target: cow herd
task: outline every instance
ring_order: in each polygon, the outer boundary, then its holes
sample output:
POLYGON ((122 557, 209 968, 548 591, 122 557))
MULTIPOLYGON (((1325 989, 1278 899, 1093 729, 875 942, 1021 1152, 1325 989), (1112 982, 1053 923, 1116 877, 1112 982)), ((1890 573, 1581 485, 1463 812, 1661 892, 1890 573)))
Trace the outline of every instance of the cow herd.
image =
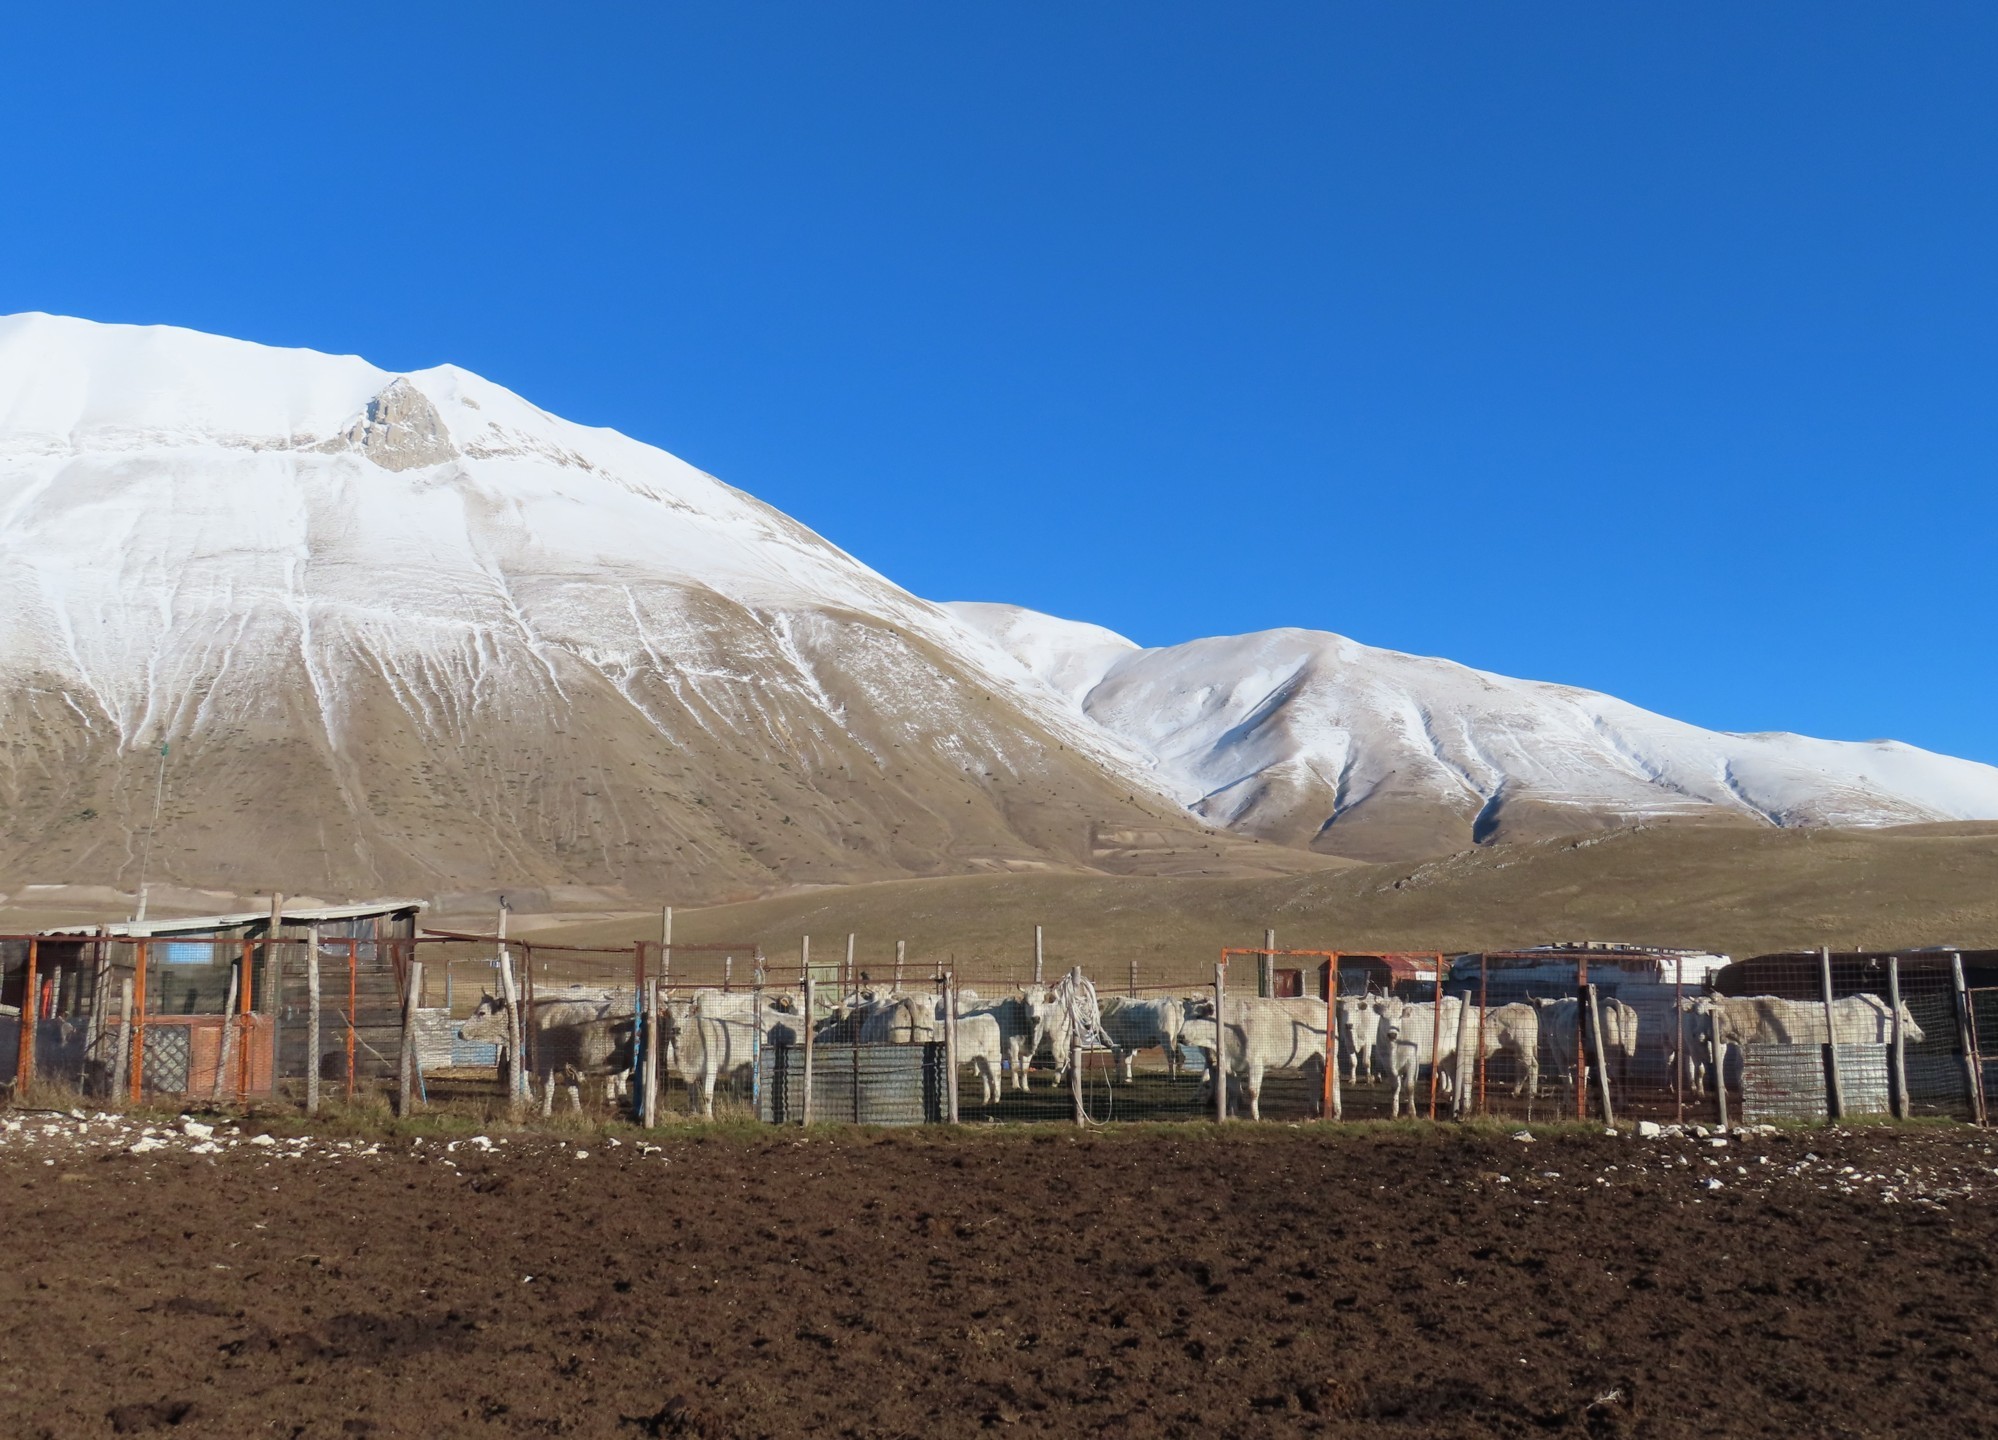
MULTIPOLYGON (((1548 1076, 1559 1086, 1590 1082, 1576 1051, 1586 1018, 1576 998, 1544 998, 1486 1007, 1454 995, 1420 1001, 1379 994, 1339 996, 1329 1009, 1323 1000, 1225 996, 1218 1023, 1213 994, 1101 996, 1078 971, 1049 986, 1029 986, 992 1000, 967 989, 954 992, 956 1056, 977 1082, 976 1107, 992 1107, 1006 1091, 1027 1092, 1038 1067, 1063 1084, 1078 1048, 1109 1052, 1117 1079, 1132 1084, 1139 1055, 1157 1051, 1169 1082, 1198 1073, 1200 1105, 1211 1108, 1215 1074, 1227 1076, 1225 1105, 1258 1120, 1266 1077, 1273 1071, 1300 1071, 1316 1104, 1330 1057, 1345 1086, 1385 1087, 1391 1116, 1417 1114, 1418 1096, 1433 1091, 1454 1108, 1479 1059, 1495 1061, 1513 1096, 1534 1099, 1548 1076)), ((1612 996, 1599 1001, 1600 1047, 1609 1080, 1626 1082, 1641 1059, 1665 1075, 1682 1062, 1688 1088, 1711 1088, 1715 1055, 1737 1081, 1739 1047, 1753 1043, 1824 1043, 1827 1012, 1814 1001, 1703 995, 1677 1002, 1643 1026, 1638 1008, 1612 996)), ((744 1087, 761 1048, 802 1044, 807 1023, 803 996, 796 990, 725 991, 701 988, 661 1006, 662 1075, 680 1079, 696 1112, 711 1118, 718 1084, 744 1087)), ((561 1086, 578 1107, 585 1082, 600 1082, 610 1104, 627 1098, 638 1033, 631 991, 574 988, 540 995, 521 1008, 534 1088, 545 1114, 561 1086)), ((863 990, 814 1007, 812 1039, 824 1043, 923 1045, 945 1041, 950 1016, 936 991, 863 990)), ((1833 1027, 1839 1044, 1888 1044, 1896 1017, 1884 1000, 1861 994, 1833 1002, 1833 1027)), ((461 1039, 507 1045, 513 1022, 501 1000, 488 995, 457 1030, 461 1039)), ((1903 1005, 1901 1038, 1918 1044, 1924 1036, 1903 1005)))

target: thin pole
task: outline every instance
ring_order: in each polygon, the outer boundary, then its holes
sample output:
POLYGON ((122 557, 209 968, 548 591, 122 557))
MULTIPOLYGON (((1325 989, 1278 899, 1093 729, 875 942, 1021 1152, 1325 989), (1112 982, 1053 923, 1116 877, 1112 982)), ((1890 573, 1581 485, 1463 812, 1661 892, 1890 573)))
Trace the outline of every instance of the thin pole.
POLYGON ((1899 955, 1889 957, 1888 977, 1890 1002, 1892 1009, 1890 1062, 1891 1066, 1890 1078, 1892 1087, 1891 1106, 1894 1119, 1909 1119, 1910 1108, 1906 1081, 1903 1012, 1900 983, 1899 955))
POLYGON ((1034 928, 1034 965, 1033 980, 1036 987, 1044 984, 1043 926, 1036 924, 1034 928))
POLYGON ((662 915, 662 952, 660 977, 662 988, 670 988, 670 978, 672 951, 673 910, 671 906, 665 906, 662 915))
POLYGON ((1215 1000, 1216 1046, 1213 1068, 1215 1117, 1216 1123, 1225 1123, 1227 1119, 1227 1073, 1225 1035, 1225 961, 1216 963, 1213 986, 1215 1000))
POLYGON ((897 939, 893 977, 893 988, 899 993, 903 979, 903 968, 905 960, 905 941, 897 939))
MULTIPOLYGON (((945 972, 944 982, 946 1056, 945 1065, 947 1078, 946 1095, 946 1117, 949 1124, 956 1125, 960 1123, 960 1101, 958 1079, 960 1054, 957 1015, 957 989, 954 968, 945 972)), ((853 1048, 856 1056, 859 1048, 856 1044, 853 1048)))
POLYGON ((1675 959, 1675 1001, 1674 1008, 1676 1032, 1674 1076, 1675 1110, 1675 1122, 1683 1126, 1685 1119, 1684 1077, 1685 1073, 1685 1039, 1683 973, 1683 957, 1675 959))
POLYGON ((1825 1052, 1828 1082, 1828 1120, 1835 1121, 1845 1118, 1846 1110, 1844 1102, 1841 1071, 1837 1048, 1836 1020, 1830 952, 1828 947, 1820 947, 1820 971, 1822 1002, 1827 1035, 1825 1052))
MULTIPOLYGON (((1577 960, 1577 1005, 1574 1036, 1575 1070, 1573 1078, 1577 1121, 1586 1120, 1586 1082, 1588 1058, 1586 1051, 1586 1033, 1587 963, 1585 955, 1577 960)), ((1596 1055, 1595 1060, 1599 1067, 1602 1062, 1601 1057, 1596 1055)))
POLYGON ((1132 998, 1136 998, 1138 994, 1138 961, 1134 958, 1129 961, 1127 994, 1132 998))
POLYGON ((308 996, 307 1030, 306 1114, 311 1115, 318 1113, 320 1101, 321 998, 320 947, 318 927, 312 926, 307 929, 307 957, 306 972, 308 996))
POLYGON ((1432 1040, 1431 1067, 1428 1118, 1433 1122, 1437 1117, 1438 1093, 1440 1070, 1440 1038, 1442 1030, 1443 990, 1443 969, 1441 955, 1434 958, 1434 977, 1432 1015, 1432 1040))
POLYGON ((240 966, 237 1060, 238 1069, 236 1090, 239 1100, 246 1100, 250 1090, 252 1071, 250 1039, 252 1035, 251 995, 254 963, 254 944, 246 939, 242 942, 240 966))
POLYGON ((1987 1111, 1982 1079, 1976 1059, 1976 1046, 1960 953, 1951 952, 1952 979, 1959 1029, 1959 1041, 1968 1083, 1968 1093, 1976 1123, 1987 1124, 1987 1111))
POLYGON ((808 1127, 812 1119, 812 1085, 815 1020, 814 1012, 815 986, 809 963, 809 940, 807 936, 802 945, 803 980, 803 1060, 801 1124, 808 1127))
POLYGON ((121 983, 121 1000, 120 1021, 117 1033, 112 1090, 113 1095, 132 1089, 129 1082, 131 1075, 133 1007, 133 981, 125 978, 121 983))
POLYGON ((210 1102, 219 1101, 235 1050, 231 1029, 240 978, 233 966, 228 978, 227 993, 218 1035, 219 1046, 210 1091, 210 1102))
POLYGON ((855 933, 849 932, 846 937, 845 957, 844 961, 845 977, 843 995, 850 996, 855 993, 857 971, 855 963, 855 933))
MULTIPOLYGON (((661 1033, 659 981, 649 978, 644 985, 644 1043, 641 1100, 643 1126, 654 1129, 658 1123, 661 1033)), ((760 1031, 760 1009, 757 1018, 760 1031)))
POLYGON ((40 1012, 38 989, 38 940, 31 938, 28 942, 24 989, 18 1019, 15 1098, 17 1104, 25 1098, 34 1080, 36 1060, 35 1044, 40 1012))
POLYGON ((1603 1036, 1598 987, 1590 982, 1585 990, 1599 1096, 1604 1124, 1613 1127, 1615 1122, 1611 1099, 1609 1073, 1603 1036))
POLYGON ((1276 932, 1270 928, 1265 928, 1263 952, 1258 956, 1257 979, 1258 988, 1257 992, 1260 997, 1269 998, 1274 996, 1274 953, 1276 949, 1276 932))
MULTIPOLYGON (((283 955, 280 938, 283 922, 283 897, 281 893, 273 892, 265 948, 263 997, 260 1010, 268 1019, 270 1070, 274 1091, 277 1080, 282 1007, 283 955)), ((248 1069, 248 1052, 246 1047, 246 1069, 248 1069)))
POLYGON ((356 1061, 357 1039, 356 1015, 358 984, 358 937, 347 937, 347 959, 348 981, 345 1036, 346 1099, 351 1103, 356 1093, 356 1061))
POLYGON ((1488 1105, 1486 1058, 1484 1043, 1485 1021, 1488 1008, 1488 965, 1483 955, 1479 956, 1479 1008, 1477 1038, 1476 1083, 1476 1112, 1481 1114, 1487 1113, 1488 1105))
POLYGON ((132 1011, 130 1068, 128 1073, 130 1102, 139 1104, 143 1096, 146 987, 148 952, 149 946, 147 939, 139 939, 135 948, 135 999, 132 1011))

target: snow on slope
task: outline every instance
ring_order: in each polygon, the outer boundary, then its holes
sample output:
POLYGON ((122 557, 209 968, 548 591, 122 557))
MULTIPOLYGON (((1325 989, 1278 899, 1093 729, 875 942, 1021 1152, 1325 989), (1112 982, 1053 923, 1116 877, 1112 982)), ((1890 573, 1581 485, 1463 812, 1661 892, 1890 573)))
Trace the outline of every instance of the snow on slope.
POLYGON ((295 837, 335 871, 314 886, 462 879, 622 876, 655 859, 662 833, 732 882, 919 872, 968 827, 967 855, 1032 856, 1019 825, 1085 835, 1062 795, 1139 797, 1130 815, 1082 797, 1071 808, 1128 825, 1173 809, 1146 765, 964 626, 773 509, 651 446, 554 417, 501 387, 450 365, 397 376, 356 358, 266 347, 167 327, 119 327, 30 313, 0 319, 0 731, 21 754, 0 760, 0 800, 30 854, 25 815, 95 815, 122 805, 116 835, 81 830, 69 853, 131 879, 134 811, 152 800, 143 759, 171 740, 182 780, 184 741, 207 740, 208 810, 188 802, 189 823, 216 825, 231 793, 354 813, 359 833, 295 837), (448 808, 475 819, 449 842, 481 854, 441 860, 430 838, 448 808), (995 782, 1032 776, 1050 808, 1038 822, 995 782), (568 737, 527 764, 526 735, 568 737), (123 775, 102 795, 76 777, 108 769, 123 775), (810 848, 832 870, 799 869, 810 848))
POLYGON ((960 603, 946 607, 987 634, 1109 732, 1150 754, 1185 802, 1210 819, 1259 832, 1328 843, 1339 826, 1374 809, 1427 805, 1464 818, 1479 839, 1504 829, 1508 811, 1533 813, 1537 829, 1663 816, 1732 814, 1776 825, 1871 825, 1929 820, 1998 818, 1998 769, 1892 742, 1831 742, 1788 734, 1733 735, 1704 730, 1590 691, 1487 674, 1452 662, 1367 647, 1333 634, 1291 628, 1146 650, 1105 630, 1002 605, 960 603))

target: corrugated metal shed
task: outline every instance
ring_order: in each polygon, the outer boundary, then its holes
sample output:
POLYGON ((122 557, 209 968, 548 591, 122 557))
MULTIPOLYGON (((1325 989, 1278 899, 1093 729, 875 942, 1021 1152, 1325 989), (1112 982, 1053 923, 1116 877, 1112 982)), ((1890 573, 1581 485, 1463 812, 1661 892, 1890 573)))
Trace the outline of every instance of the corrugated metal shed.
MULTIPOLYGON (((944 1044, 826 1044, 813 1046, 813 1120, 882 1125, 941 1123, 946 1117, 947 1104, 944 1044)), ((794 1123, 802 1118, 804 1050, 802 1046, 768 1046, 760 1052, 758 1067, 758 1118, 775 1123, 794 1123)))

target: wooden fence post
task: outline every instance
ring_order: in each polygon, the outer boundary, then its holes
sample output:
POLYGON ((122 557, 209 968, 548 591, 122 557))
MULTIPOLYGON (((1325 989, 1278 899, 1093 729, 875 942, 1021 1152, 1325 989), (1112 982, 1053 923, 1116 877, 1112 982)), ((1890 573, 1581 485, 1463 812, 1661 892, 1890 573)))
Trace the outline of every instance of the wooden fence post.
POLYGON ((1841 1070, 1837 1049, 1836 1015, 1829 947, 1820 947, 1820 970, 1822 1005, 1827 1034, 1825 1058, 1828 1087, 1828 1120, 1836 1122, 1845 1118, 1846 1110, 1844 1102, 1841 1070))
POLYGON ((321 1097, 320 1086, 321 1010, 320 942, 317 925, 308 927, 307 938, 306 974, 308 998, 307 1021, 307 1064, 305 1114, 317 1115, 321 1097))
POLYGON ((355 1100, 357 1084, 358 938, 347 938, 347 1002, 345 1014, 345 1089, 347 1102, 351 1104, 355 1100))
POLYGON ((1719 1128, 1724 1134, 1728 1129, 1727 1082, 1724 1065, 1727 1043, 1723 1037, 1723 1012, 1717 1007, 1709 1012, 1709 1041, 1713 1071, 1715 1077, 1717 1119, 1719 1128))
POLYGON ((946 1119, 949 1124, 956 1125, 960 1123, 960 1100, 958 1079, 960 1054, 957 1018, 957 987, 953 970, 945 972, 944 983, 945 1023, 945 1066, 947 1078, 946 1095, 946 1119))
POLYGON ((1338 1060, 1338 1048, 1336 996, 1331 992, 1337 987, 1329 987, 1324 999, 1326 1035, 1325 1052, 1325 1071, 1321 1109, 1321 1117, 1338 1120, 1343 1118, 1343 1099, 1338 1060))
POLYGON ((1276 938, 1275 929, 1265 928, 1263 950, 1257 955, 1257 995, 1263 998, 1272 998, 1275 992, 1274 981, 1276 938))
POLYGON ((1683 957, 1675 960, 1675 984, 1674 1021, 1676 1028, 1676 1039, 1674 1049, 1674 1070, 1675 1122, 1683 1126, 1685 1119, 1685 1103, 1684 1082, 1686 1067, 1685 1015, 1683 985, 1683 957))
POLYGON ((1903 1011, 1900 983, 1899 956, 1889 957, 1888 979, 1890 1004, 1892 1008, 1890 1063, 1890 1077, 1893 1118, 1906 1120, 1910 1115, 1905 1066, 1905 1045, 1903 1011))
MULTIPOLYGON (((237 970, 232 968, 229 976, 226 999, 222 1014, 217 1060, 210 1093, 211 1103, 219 1102, 223 1090, 224 1080, 230 1069, 235 1053, 234 1030, 239 980, 237 970)), ((242 978, 247 981, 247 973, 242 978)))
POLYGON ((121 981, 121 999, 120 1020, 117 1032, 112 1088, 113 1096, 129 1094, 134 1087, 130 1085, 132 1051, 133 1007, 133 983, 129 978, 121 981))
POLYGON ((1080 994, 1081 971, 1078 966, 1070 971, 1066 1003, 1069 1025, 1069 1053, 1068 1060, 1073 1120, 1076 1125, 1083 1126, 1087 1120, 1083 1074, 1084 1056, 1076 997, 1080 994))
POLYGON ((1599 1100, 1605 1126, 1614 1127, 1615 1120, 1611 1096, 1607 1052, 1604 1042, 1598 988, 1592 981, 1585 988, 1589 1024, 1599 1100))
POLYGON ((1138 963, 1135 958, 1129 961, 1127 993, 1131 998, 1136 998, 1138 994, 1138 963))
POLYGON ((1227 1119, 1227 1088, 1228 1082, 1225 1033, 1225 963, 1216 963, 1213 983, 1216 1031, 1216 1046, 1212 1072, 1215 1100, 1215 1119, 1217 1123, 1225 1123, 1227 1119))
POLYGON ((32 937, 28 942, 24 989, 18 1015, 15 1098, 16 1104, 24 1102, 34 1080, 36 1063, 35 1048, 39 1018, 38 971, 38 941, 32 937))
POLYGON ((644 1128, 657 1128, 658 1118, 661 1037, 659 981, 649 978, 644 988, 643 1034, 644 1042, 641 1099, 641 1117, 644 1128))
POLYGON ((140 938, 135 946, 135 994, 129 1012, 131 1016, 131 1047, 128 1073, 130 1102, 136 1105, 143 1099, 146 987, 149 941, 140 938))
POLYGON ((422 962, 412 959, 407 968, 407 980, 403 1003, 401 1052, 399 1058, 399 1080, 396 1111, 398 1118, 406 1118, 413 1112, 420 1061, 418 1056, 417 1015, 420 1003, 422 979, 422 962))
POLYGON ((844 963, 845 979, 842 993, 844 997, 850 997, 855 993, 857 986, 856 976, 855 945, 856 938, 854 933, 849 932, 846 937, 844 963))
POLYGON ((815 983, 809 966, 809 938, 803 944, 804 969, 803 978, 803 1072, 801 1086, 801 1125, 809 1126, 812 1119, 812 1085, 814 1050, 814 1033, 816 1026, 815 1005, 815 983))
POLYGON ((1959 1032, 1959 1040, 1967 1082, 1967 1093, 1976 1123, 1983 1125, 1987 1123, 1986 1101, 1977 1059, 1973 1017, 1970 1009, 1960 953, 1951 952, 1952 980, 1959 1032))
POLYGON ((896 945, 893 978, 893 990, 899 994, 903 981, 903 970, 905 959, 906 941, 898 939, 896 945))
POLYGON ((1038 987, 1044 983, 1043 927, 1037 923, 1034 928, 1034 962, 1033 983, 1038 987))
POLYGON ((525 1059, 522 1048, 522 1021, 518 987, 512 965, 510 949, 502 940, 497 955, 502 996, 507 1018, 507 1037, 506 1085, 510 1109, 518 1111, 526 1098, 526 1076, 525 1059))
MULTIPOLYGON (((283 952, 281 941, 283 894, 273 892, 264 954, 262 1006, 253 1004, 249 1007, 266 1015, 269 1031, 268 1039, 273 1093, 277 1093, 279 1074, 279 1030, 281 1025, 283 952)), ((245 1071, 251 1071, 247 1032, 245 1036, 245 1071)), ((252 983, 247 973, 243 982, 246 986, 252 983)))

